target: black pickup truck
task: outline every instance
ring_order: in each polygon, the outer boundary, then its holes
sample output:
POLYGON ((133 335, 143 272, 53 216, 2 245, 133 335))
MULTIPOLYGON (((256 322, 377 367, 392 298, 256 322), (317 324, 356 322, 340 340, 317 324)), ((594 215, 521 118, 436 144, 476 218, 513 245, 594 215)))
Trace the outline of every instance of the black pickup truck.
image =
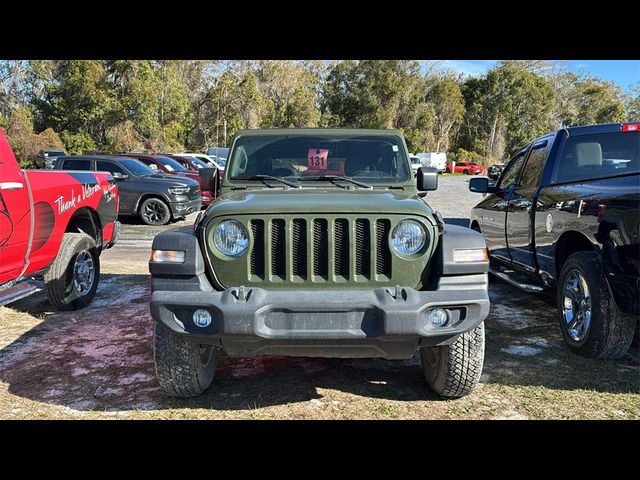
POLYGON ((497 277, 530 292, 555 291, 561 329, 566 342, 576 353, 595 358, 620 358, 631 346, 640 312, 640 122, 574 127, 566 128, 540 137, 519 150, 511 159, 494 186, 484 177, 470 179, 470 191, 489 194, 472 209, 470 227, 483 233, 490 253, 491 271, 497 277))

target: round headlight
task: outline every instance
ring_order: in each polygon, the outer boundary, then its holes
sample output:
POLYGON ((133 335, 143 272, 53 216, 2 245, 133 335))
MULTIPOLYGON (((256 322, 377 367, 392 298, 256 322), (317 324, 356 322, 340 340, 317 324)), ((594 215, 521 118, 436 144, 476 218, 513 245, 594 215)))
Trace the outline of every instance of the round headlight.
POLYGON ((414 220, 403 220, 395 226, 391 234, 391 244, 395 251, 403 255, 409 255, 414 254, 421 250, 425 244, 426 240, 426 233, 424 228, 421 224, 414 220))
POLYGON ((225 220, 217 226, 214 235, 214 242, 217 249, 225 255, 232 257, 236 257, 245 253, 249 245, 249 237, 246 228, 239 222, 235 220, 225 220))

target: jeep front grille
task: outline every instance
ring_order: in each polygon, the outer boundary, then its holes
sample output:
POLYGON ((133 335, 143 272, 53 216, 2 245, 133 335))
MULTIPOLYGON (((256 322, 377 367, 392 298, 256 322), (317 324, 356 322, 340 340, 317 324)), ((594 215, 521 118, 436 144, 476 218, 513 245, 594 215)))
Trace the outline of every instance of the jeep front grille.
POLYGON ((248 258, 250 278, 251 282, 272 281, 283 281, 324 283, 365 282, 371 280, 374 273, 377 281, 391 281, 392 263, 388 240, 391 222, 387 219, 371 220, 367 219, 321 218, 310 220, 296 218, 290 219, 251 219, 252 246, 248 258))

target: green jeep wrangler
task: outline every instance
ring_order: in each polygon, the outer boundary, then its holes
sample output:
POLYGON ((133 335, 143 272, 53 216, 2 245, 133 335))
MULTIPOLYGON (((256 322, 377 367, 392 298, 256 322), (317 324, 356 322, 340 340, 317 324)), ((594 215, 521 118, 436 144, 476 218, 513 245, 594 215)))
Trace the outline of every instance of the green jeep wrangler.
POLYGON ((231 357, 278 355, 316 357, 410 359, 419 347, 424 374, 431 390, 444 397, 460 397, 470 392, 480 379, 484 356, 484 320, 489 313, 487 251, 482 235, 467 228, 445 225, 439 212, 434 212, 424 200, 427 191, 437 189, 437 170, 421 168, 415 181, 402 132, 392 130, 336 129, 273 129, 240 131, 233 140, 222 185, 222 196, 197 218, 193 228, 171 229, 155 236, 149 265, 152 284, 151 312, 155 322, 154 354, 158 381, 169 394, 182 397, 197 396, 206 390, 213 380, 218 348, 231 357))

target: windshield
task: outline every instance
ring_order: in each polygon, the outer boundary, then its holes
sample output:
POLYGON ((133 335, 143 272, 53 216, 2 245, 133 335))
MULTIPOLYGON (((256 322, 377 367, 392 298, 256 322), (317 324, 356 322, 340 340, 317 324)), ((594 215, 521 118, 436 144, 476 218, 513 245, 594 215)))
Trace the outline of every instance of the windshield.
POLYGON ((186 171, 186 168, 171 158, 161 156, 159 157, 154 157, 164 166, 170 171, 186 171))
POLYGON ((330 134, 320 135, 275 135, 241 136, 236 140, 230 161, 230 176, 231 180, 246 178, 258 175, 267 175, 292 179, 316 176, 333 175, 352 177, 368 183, 392 183, 408 181, 411 177, 408 160, 401 137, 390 135, 355 136, 330 134))
POLYGON ((153 175, 156 173, 147 166, 138 160, 119 157, 120 162, 132 175, 136 176, 153 175))
POLYGON ((197 168, 209 168, 210 166, 205 162, 196 157, 188 157, 197 168))

